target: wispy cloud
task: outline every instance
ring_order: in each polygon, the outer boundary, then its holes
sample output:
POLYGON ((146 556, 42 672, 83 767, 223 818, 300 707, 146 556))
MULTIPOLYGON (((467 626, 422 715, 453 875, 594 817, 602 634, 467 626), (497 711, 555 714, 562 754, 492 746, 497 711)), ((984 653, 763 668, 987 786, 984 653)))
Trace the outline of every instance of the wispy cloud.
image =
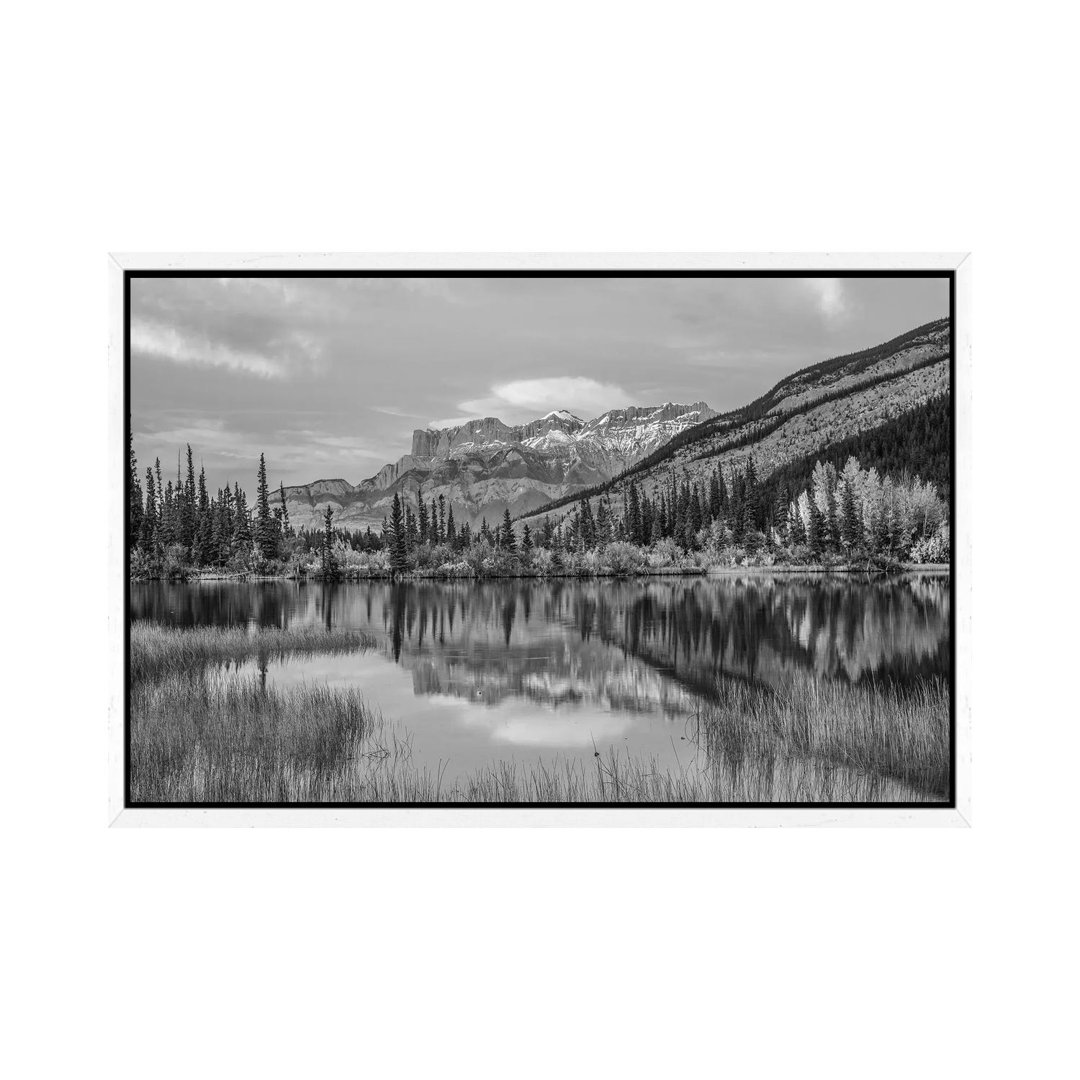
POLYGON ((395 417, 413 419, 424 419, 423 414, 405 411, 395 406, 368 406, 369 410, 382 414, 395 417))
POLYGON ((233 371, 250 373, 266 378, 284 378, 288 374, 283 364, 262 354, 232 347, 221 342, 170 326, 143 320, 133 320, 131 331, 131 351, 183 365, 222 367, 233 371))

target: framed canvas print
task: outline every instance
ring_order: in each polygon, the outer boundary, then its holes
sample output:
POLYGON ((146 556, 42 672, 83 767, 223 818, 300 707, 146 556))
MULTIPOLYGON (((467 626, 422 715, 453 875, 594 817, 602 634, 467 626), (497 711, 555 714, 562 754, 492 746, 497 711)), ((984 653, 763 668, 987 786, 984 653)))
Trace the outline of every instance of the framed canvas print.
POLYGON ((112 628, 115 684, 110 733, 113 820, 118 824, 965 825, 970 813, 966 648, 968 270, 964 255, 650 255, 116 256, 112 258, 110 370, 115 451, 112 628))

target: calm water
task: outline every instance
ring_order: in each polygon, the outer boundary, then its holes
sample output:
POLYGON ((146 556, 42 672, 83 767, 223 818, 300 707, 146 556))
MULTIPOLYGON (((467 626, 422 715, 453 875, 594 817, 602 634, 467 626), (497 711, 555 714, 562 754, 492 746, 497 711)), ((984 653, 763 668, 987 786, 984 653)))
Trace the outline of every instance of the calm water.
POLYGON ((783 577, 593 581, 309 585, 288 583, 172 585, 149 583, 131 585, 130 616, 180 627, 211 625, 274 627, 305 625, 360 628, 374 633, 379 647, 367 653, 274 661, 260 672, 268 684, 287 685, 305 681, 357 686, 386 719, 396 721, 412 735, 414 760, 453 776, 500 759, 587 757, 613 746, 672 764, 690 753, 684 733, 696 709, 714 693, 716 678, 776 682, 802 671, 820 679, 889 682, 902 688, 925 676, 950 674, 950 585, 948 577, 916 576, 885 581, 783 577))

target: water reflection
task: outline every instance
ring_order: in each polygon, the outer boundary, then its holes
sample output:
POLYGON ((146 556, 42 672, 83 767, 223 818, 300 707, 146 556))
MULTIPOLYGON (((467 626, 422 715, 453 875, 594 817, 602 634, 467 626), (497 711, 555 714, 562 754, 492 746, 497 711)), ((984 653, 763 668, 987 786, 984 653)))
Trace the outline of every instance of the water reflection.
POLYGON ((774 683, 799 670, 829 680, 890 682, 903 687, 924 676, 949 674, 950 586, 948 578, 925 576, 886 580, 765 578, 653 579, 642 581, 590 581, 304 585, 289 583, 170 585, 153 583, 132 585, 130 615, 177 626, 217 625, 279 627, 300 624, 359 627, 376 633, 388 657, 411 673, 414 695, 447 695, 489 707, 515 697, 551 707, 571 707, 587 702, 622 713, 649 712, 684 716, 701 696, 711 696, 717 678, 774 683))

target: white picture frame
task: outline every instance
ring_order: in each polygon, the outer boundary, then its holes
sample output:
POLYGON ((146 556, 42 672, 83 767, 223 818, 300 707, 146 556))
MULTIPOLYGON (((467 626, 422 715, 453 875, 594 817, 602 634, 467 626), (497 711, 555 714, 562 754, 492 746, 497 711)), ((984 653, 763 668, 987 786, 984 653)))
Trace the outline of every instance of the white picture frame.
POLYGON ((109 475, 110 513, 108 634, 110 647, 108 728, 109 822, 114 827, 268 826, 451 827, 645 827, 969 827, 972 821, 971 626, 971 254, 814 254, 810 253, 686 254, 433 253, 429 254, 118 254, 109 255, 108 419, 110 446, 116 448, 115 467, 109 475), (416 270, 418 274, 454 270, 511 270, 804 271, 808 273, 905 270, 950 271, 954 272, 953 387, 955 425, 954 494, 954 575, 952 586, 954 613, 954 805, 922 808, 761 808, 569 807, 565 808, 457 806, 452 807, 290 808, 141 808, 125 806, 125 623, 127 619, 123 530, 125 499, 121 454, 125 447, 125 274, 142 270, 220 270, 223 274, 254 269, 288 271, 416 270))

